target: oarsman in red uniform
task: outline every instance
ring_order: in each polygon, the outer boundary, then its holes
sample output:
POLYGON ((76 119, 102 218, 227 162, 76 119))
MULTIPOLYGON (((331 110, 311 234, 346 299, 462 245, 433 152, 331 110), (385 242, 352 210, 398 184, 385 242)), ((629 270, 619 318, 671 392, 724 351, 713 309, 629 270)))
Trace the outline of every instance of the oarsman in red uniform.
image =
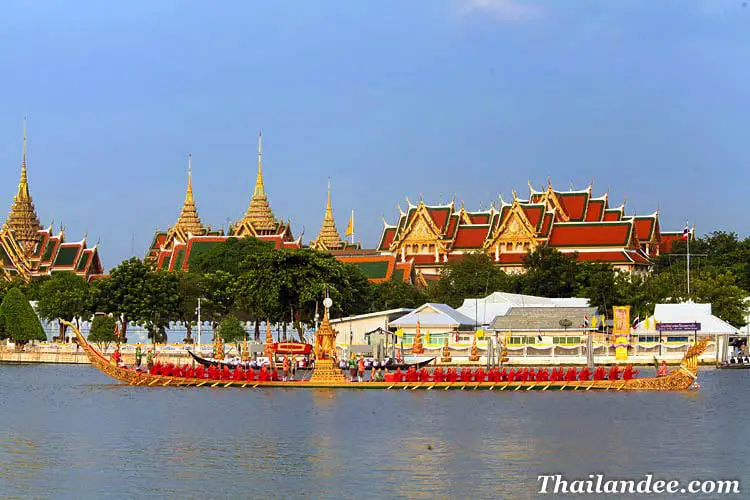
POLYGON ((513 382, 516 380, 516 373, 515 368, 510 368, 512 369, 508 372, 507 379, 508 381, 513 382))
POLYGON ((476 371, 475 375, 474 376, 474 381, 479 382, 483 382, 485 381, 485 377, 486 375, 484 369, 480 366, 476 371))
POLYGON ((598 366, 595 371, 593 379, 596 380, 604 380, 605 376, 604 366, 598 366))
POLYGON ((223 368, 221 376, 222 380, 230 380, 232 375, 231 372, 227 366, 225 365, 223 368))
POLYGON ((395 381, 399 382, 403 381, 403 374, 402 374, 400 366, 399 366, 394 373, 395 381))
POLYGON ((502 381, 508 381, 508 373, 506 368, 504 366, 503 368, 499 374, 499 380, 502 381))
POLYGON ((575 381, 577 377, 577 372, 576 368, 572 367, 569 367, 565 375, 565 381, 568 382, 575 381))
POLYGON ((244 380, 245 374, 244 369, 243 371, 242 367, 237 367, 234 371, 233 375, 233 379, 236 381, 240 381, 244 380))
POLYGON ((610 381, 618 380, 619 376, 619 367, 617 364, 613 364, 609 371, 608 377, 610 381))
POLYGON ((255 380, 256 376, 255 370, 253 368, 249 368, 246 373, 246 379, 248 382, 252 382, 255 380))
POLYGON ((269 381, 270 379, 270 374, 266 365, 264 364, 261 368, 259 376, 259 381, 264 382, 269 381))
POLYGON ((639 370, 633 370, 633 369, 632 365, 627 365, 623 373, 623 380, 630 380, 634 378, 639 372, 639 370))
POLYGON ((195 372, 195 378, 198 378, 203 379, 205 375, 205 371, 202 365, 200 365, 196 367, 195 372))
POLYGON ((442 368, 438 366, 434 369, 433 374, 433 380, 436 382, 442 382, 443 380, 443 375, 442 368))
POLYGON ((424 366, 420 371, 419 378, 420 382, 426 382, 430 381, 430 375, 428 369, 424 366))
POLYGON ((591 375, 591 373, 588 367, 584 367, 581 371, 578 377, 579 382, 580 381, 588 381, 591 375))
POLYGON ((191 367, 187 367, 187 368, 185 372, 185 377, 190 378, 195 378, 195 370, 191 367))

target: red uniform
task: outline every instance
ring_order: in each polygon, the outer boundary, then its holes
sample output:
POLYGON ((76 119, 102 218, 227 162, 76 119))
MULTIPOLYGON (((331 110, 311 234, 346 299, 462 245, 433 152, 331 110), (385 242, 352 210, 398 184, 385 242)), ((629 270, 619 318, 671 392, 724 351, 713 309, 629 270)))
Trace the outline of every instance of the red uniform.
POLYGON ((610 369, 609 372, 608 377, 610 381, 618 380, 619 376, 619 369, 618 365, 614 364, 610 369))
POLYGON ((578 377, 579 382, 580 381, 586 381, 590 379, 591 373, 588 367, 584 367, 581 371, 578 377))

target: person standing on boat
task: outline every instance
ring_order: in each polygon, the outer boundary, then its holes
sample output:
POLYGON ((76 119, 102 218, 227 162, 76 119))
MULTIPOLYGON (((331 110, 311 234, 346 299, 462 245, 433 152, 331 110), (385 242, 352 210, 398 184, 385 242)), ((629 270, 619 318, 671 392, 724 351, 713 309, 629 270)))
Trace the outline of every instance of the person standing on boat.
POLYGON ((665 359, 664 361, 663 359, 660 367, 657 372, 657 377, 660 377, 667 376, 669 372, 665 359))
POLYGON ((362 382, 363 380, 365 369, 364 357, 361 354, 357 362, 357 376, 358 382, 362 382))
POLYGON ((142 360, 142 351, 140 346, 139 344, 136 348, 135 353, 135 359, 136 369, 140 369, 142 360))
POLYGON ((296 378, 296 371, 298 367, 298 362, 296 356, 297 355, 292 355, 291 362, 290 370, 291 376, 290 380, 295 380, 296 378))
POLYGON ((290 365, 290 361, 288 357, 285 355, 283 359, 282 368, 282 380, 287 382, 288 378, 290 365))

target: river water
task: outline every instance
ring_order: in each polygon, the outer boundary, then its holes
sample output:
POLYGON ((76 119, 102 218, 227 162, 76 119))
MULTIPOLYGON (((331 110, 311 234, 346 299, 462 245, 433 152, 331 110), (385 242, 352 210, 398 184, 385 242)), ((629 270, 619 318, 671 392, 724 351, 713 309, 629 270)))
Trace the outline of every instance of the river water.
POLYGON ((130 498, 144 496, 159 498, 355 498, 536 498, 540 485, 537 475, 559 473, 570 479, 588 479, 588 474, 603 473, 609 478, 641 479, 649 472, 662 479, 739 479, 742 492, 746 485, 742 475, 750 467, 746 422, 750 409, 747 392, 750 372, 702 369, 699 390, 687 393, 653 393, 373 391, 206 389, 141 388, 117 384, 88 365, 0 365, 0 496, 32 498, 130 498))

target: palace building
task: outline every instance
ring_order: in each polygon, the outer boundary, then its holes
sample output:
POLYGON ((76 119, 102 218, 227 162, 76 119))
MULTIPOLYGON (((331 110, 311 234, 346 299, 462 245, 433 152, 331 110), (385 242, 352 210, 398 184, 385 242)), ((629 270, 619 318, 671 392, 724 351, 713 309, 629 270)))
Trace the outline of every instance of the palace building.
POLYGON ((9 280, 18 277, 26 281, 57 271, 69 271, 86 278, 91 279, 104 274, 98 251, 98 244, 88 249, 85 237, 81 241, 67 242, 62 227, 57 234, 53 234, 52 225, 42 229, 30 192, 27 174, 27 151, 26 126, 24 121, 24 137, 20 179, 10 212, 0 230, 0 257, 2 261, 3 278, 9 280))
POLYGON ((531 185, 528 199, 520 199, 514 191, 512 203, 501 200, 497 208, 492 204, 488 210, 468 211, 463 204, 457 208, 455 203, 428 205, 421 200, 416 205, 407 200, 408 208, 405 212, 399 205, 400 217, 395 225, 386 224, 374 253, 396 258, 399 263, 412 263, 421 282, 437 278, 446 263, 458 261, 469 253, 484 252, 491 256, 499 267, 509 272, 520 272, 526 254, 542 245, 550 246, 565 254, 576 254, 579 261, 611 264, 616 269, 629 272, 647 272, 652 258, 670 249, 673 241, 682 237, 682 233, 663 233, 660 228, 658 211, 644 216, 626 215, 624 205, 613 207, 609 205, 608 194, 598 197, 592 196, 592 185, 580 191, 557 191, 549 182, 545 189, 537 191, 531 185))
MULTIPOLYGON (((360 244, 343 239, 337 229, 333 213, 329 179, 326 206, 320 231, 310 243, 310 248, 331 253, 339 260, 358 266, 372 283, 401 282, 424 285, 437 278, 445 264, 458 261, 468 254, 482 251, 492 257, 499 267, 508 272, 521 272, 525 256, 539 246, 549 246, 565 254, 576 254, 578 261, 610 264, 618 270, 634 273, 648 272, 652 258, 670 250, 673 242, 682 237, 682 232, 661 232, 658 211, 648 215, 626 215, 624 205, 613 207, 609 205, 608 193, 594 198, 591 184, 584 190, 558 191, 549 183, 543 190, 536 190, 529 183, 529 197, 521 200, 514 191, 512 203, 501 199, 497 207, 493 204, 486 210, 469 211, 463 205, 456 207, 455 203, 428 205, 421 200, 416 205, 408 201, 406 212, 399 206, 400 215, 395 226, 386 223, 376 248, 363 250, 360 244)), ((262 142, 259 134, 257 179, 252 198, 243 218, 230 226, 226 234, 201 223, 193 196, 190 158, 188 162, 188 180, 184 203, 176 223, 166 231, 157 231, 146 257, 158 270, 188 270, 194 257, 228 238, 250 236, 274 243, 276 248, 302 248, 301 237, 294 239, 289 222, 276 219, 270 207, 262 177, 262 142)), ((345 235, 353 237, 353 213, 345 235)))
POLYGON ((262 137, 259 133, 258 142, 258 160, 256 184, 248 207, 241 220, 231 225, 225 235, 223 228, 216 230, 201 223, 193 195, 191 175, 191 157, 188 158, 188 173, 187 188, 183 205, 176 223, 166 231, 157 231, 149 248, 146 259, 154 264, 155 268, 172 271, 177 270, 188 270, 191 261, 195 256, 228 239, 249 236, 274 243, 276 248, 301 248, 301 238, 294 239, 289 221, 277 220, 270 207, 263 182, 262 167, 262 137))

